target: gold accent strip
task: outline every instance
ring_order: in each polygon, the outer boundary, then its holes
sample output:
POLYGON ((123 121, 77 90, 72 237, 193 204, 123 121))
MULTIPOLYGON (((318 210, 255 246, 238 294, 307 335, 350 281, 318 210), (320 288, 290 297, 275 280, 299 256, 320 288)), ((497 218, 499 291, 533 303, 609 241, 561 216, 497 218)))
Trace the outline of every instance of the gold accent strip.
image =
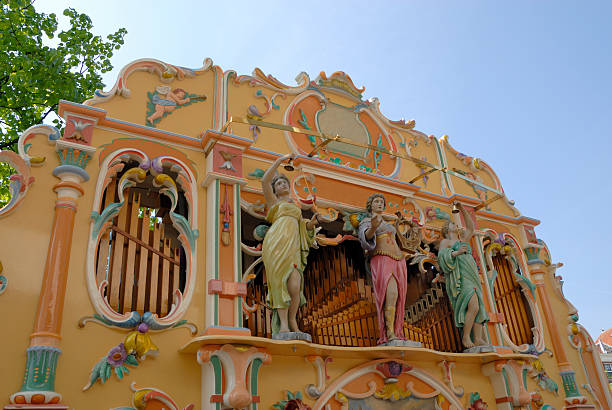
MULTIPOLYGON (((335 141, 380 152, 391 156, 407 160, 417 164, 431 168, 428 172, 421 174, 410 181, 410 183, 416 182, 421 178, 437 170, 459 178, 476 185, 488 191, 504 196, 502 192, 465 176, 461 174, 414 157, 397 152, 393 152, 372 144, 363 144, 355 142, 349 139, 338 135, 334 137, 326 135, 314 130, 308 130, 289 125, 285 125, 256 120, 252 118, 230 117, 228 121, 223 126, 221 132, 226 132, 231 123, 238 123, 258 126, 309 135, 317 136, 324 140, 311 151, 307 156, 311 157, 319 150, 331 142, 335 141)), ((207 154, 213 149, 210 147, 207 154)))
POLYGON ((502 198, 505 195, 501 194, 499 194, 483 202, 475 207, 474 208, 474 212, 475 212, 487 206, 493 202, 497 201, 497 200, 502 198))
POLYGON ((441 172, 445 172, 446 169, 445 168, 441 169, 433 168, 415 177, 408 182, 411 184, 423 178, 436 171, 440 170, 441 172))

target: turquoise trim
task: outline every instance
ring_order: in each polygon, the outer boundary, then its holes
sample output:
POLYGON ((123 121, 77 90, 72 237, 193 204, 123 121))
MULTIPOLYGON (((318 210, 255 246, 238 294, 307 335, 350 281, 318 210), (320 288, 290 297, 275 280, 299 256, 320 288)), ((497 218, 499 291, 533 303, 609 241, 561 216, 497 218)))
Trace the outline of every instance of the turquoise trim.
POLYGON ((195 242, 199 235, 199 230, 192 230, 189 223, 186 218, 179 214, 170 211, 170 216, 172 221, 180 228, 179 230, 184 233, 188 240, 192 253, 195 253, 196 249, 195 248, 195 242))
MULTIPOLYGON (((215 237, 214 244, 214 271, 215 279, 218 280, 219 274, 219 232, 219 199, 220 181, 216 178, 215 185, 215 203, 213 212, 215 213, 214 221, 215 219, 214 230, 215 237)), ((218 294, 213 295, 214 301, 214 325, 218 325, 218 298, 219 298, 218 294)))
MULTIPOLYGON (((441 147, 437 138, 433 138, 434 142, 435 142, 441 167, 444 168, 447 166, 443 158, 442 151, 441 147)), ((451 186, 447 173, 444 172, 443 175, 446 182, 446 185, 449 190, 451 189, 451 186)))
POLYGON ((501 372, 504 379, 505 387, 506 391, 506 395, 509 396, 511 395, 507 376, 506 371, 503 367, 501 372))
MULTIPOLYGON (((215 375, 215 395, 222 395, 222 367, 219 358, 215 355, 211 355, 210 361, 213 367, 215 375)), ((217 410, 221 410, 221 403, 217 402, 216 407, 217 410)))
MULTIPOLYGON (((252 396, 258 396, 258 375, 259 369, 264 362, 259 358, 253 360, 251 366, 251 370, 250 374, 251 378, 251 392, 250 392, 252 396)), ((252 410, 257 410, 257 403, 252 403, 252 410)))
POLYGON ((26 349, 27 355, 25 373, 23 383, 20 391, 24 392, 33 391, 42 391, 55 392, 54 388, 57 363, 61 350, 57 348, 49 346, 33 346, 26 349))
POLYGON ((575 376, 575 371, 565 371, 560 373, 564 389, 565 394, 567 398, 580 396, 580 394, 576 383, 575 376))
POLYGON ((536 285, 531 282, 528 278, 522 275, 515 272, 513 272, 514 276, 517 281, 522 282, 528 287, 534 299, 535 299, 536 295, 535 294, 536 285))
POLYGON ((118 203, 111 203, 99 214, 95 211, 91 212, 90 218, 94 220, 94 224, 91 237, 92 239, 96 237, 99 233, 102 227, 105 222, 110 220, 119 213, 122 206, 124 202, 118 203))
MULTIPOLYGON (((235 197, 234 210, 236 217, 236 222, 234 227, 236 234, 237 240, 234 245, 236 250, 237 257, 236 276, 235 282, 242 282, 242 262, 241 239, 241 215, 240 198, 241 192, 239 184, 235 184, 235 197)), ((243 327, 244 318, 242 312, 242 306, 243 298, 238 296, 238 317, 237 326, 243 327)))

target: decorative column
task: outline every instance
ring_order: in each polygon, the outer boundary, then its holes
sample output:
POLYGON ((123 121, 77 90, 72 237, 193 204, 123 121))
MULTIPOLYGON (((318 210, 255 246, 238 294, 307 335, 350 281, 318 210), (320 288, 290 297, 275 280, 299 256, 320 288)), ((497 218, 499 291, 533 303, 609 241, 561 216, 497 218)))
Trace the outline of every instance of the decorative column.
POLYGON ((534 393, 528 392, 526 384, 526 374, 530 366, 525 361, 519 360, 496 360, 482 366, 482 374, 490 378, 496 400, 496 408, 500 410, 511 410, 518 406, 525 408, 533 399, 534 393))
POLYGON ((554 318, 555 316, 549 300, 545 282, 546 276, 554 272, 556 265, 547 264, 544 260, 540 259, 540 253, 544 246, 538 243, 529 245, 525 250, 528 260, 528 265, 538 296, 544 317, 547 318, 546 323, 547 329, 550 336, 554 354, 561 376, 565 395, 565 409, 594 408, 592 405, 587 404, 587 399, 579 393, 575 377, 575 372, 568 360, 566 352, 562 343, 561 334, 554 318))
POLYGON ((72 239, 74 220, 77 208, 77 199, 84 193, 80 183, 88 180, 90 175, 84 170, 96 149, 80 143, 70 142, 65 139, 56 141, 56 150, 61 164, 53 170, 53 174, 61 180, 52 188, 57 194, 54 216, 39 300, 33 332, 30 336, 30 345, 27 351, 25 374, 20 391, 10 396, 11 405, 5 406, 5 409, 27 408, 32 409, 68 409, 67 405, 59 404, 62 396, 55 391, 55 377, 58 358, 61 353, 60 344, 62 319, 72 239))
POLYGON ((219 410, 227 408, 256 410, 260 399, 258 392, 259 370, 262 364, 267 364, 271 363, 271 357, 265 349, 261 348, 242 346, 227 344, 222 346, 218 345, 209 345, 201 347, 197 354, 197 361, 202 367, 202 408, 212 408, 219 410), (205 377, 209 377, 213 383, 207 383, 205 377), (207 407, 209 402, 214 407, 207 407))
POLYGON ((250 330, 243 325, 242 301, 247 291, 246 282, 242 280, 242 267, 240 189, 249 182, 243 175, 243 151, 251 145, 252 140, 208 130, 202 138, 202 145, 206 158, 206 176, 203 183, 207 191, 206 281, 207 287, 204 335, 228 335, 251 336, 250 330))

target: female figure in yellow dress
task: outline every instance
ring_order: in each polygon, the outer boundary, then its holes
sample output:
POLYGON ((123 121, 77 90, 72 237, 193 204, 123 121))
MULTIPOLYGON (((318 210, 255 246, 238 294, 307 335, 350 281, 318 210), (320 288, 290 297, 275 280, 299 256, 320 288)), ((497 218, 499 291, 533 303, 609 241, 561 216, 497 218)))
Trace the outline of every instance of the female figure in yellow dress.
POLYGON ((298 308, 306 302, 303 292, 303 272, 305 268, 310 247, 314 240, 314 229, 318 222, 318 214, 314 214, 310 220, 303 219, 300 207, 293 203, 290 193, 290 184, 288 178, 281 174, 275 175, 278 167, 284 160, 292 159, 294 155, 286 155, 276 160, 264 174, 261 181, 268 212, 266 217, 267 221, 272 223, 264 238, 262 250, 262 255, 267 279, 269 304, 274 310, 272 321, 272 331, 273 335, 286 332, 300 332, 296 319, 298 308))

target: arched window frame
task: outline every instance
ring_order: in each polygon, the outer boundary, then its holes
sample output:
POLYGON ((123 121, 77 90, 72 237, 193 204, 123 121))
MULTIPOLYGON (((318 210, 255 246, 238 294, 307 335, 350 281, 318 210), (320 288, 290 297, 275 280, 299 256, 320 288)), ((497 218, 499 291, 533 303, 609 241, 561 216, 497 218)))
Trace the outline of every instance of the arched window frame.
MULTIPOLYGON (((516 345, 511 339, 508 332, 506 324, 500 324, 498 327, 504 343, 515 351, 522 353, 541 353, 546 349, 544 342, 543 324, 541 316, 537 307, 537 301, 535 297, 535 286, 532 282, 527 265, 526 259, 517 239, 512 235, 508 233, 498 233, 490 228, 483 231, 483 238, 489 238, 492 242, 483 249, 487 265, 492 268, 487 273, 487 278, 491 292, 490 298, 494 300, 493 291, 497 272, 494 268, 493 259, 494 253, 500 252, 504 252, 506 257, 514 268, 515 273, 517 269, 521 274, 515 274, 521 277, 515 277, 526 300, 534 323, 532 329, 533 339, 531 344, 516 345)), ((497 305, 493 303, 494 308, 498 314, 497 305)))
POLYGON ((196 242, 198 236, 197 223, 197 187, 195 175, 187 165, 174 157, 162 156, 150 159, 145 152, 135 148, 116 150, 107 156, 100 167, 92 209, 87 255, 86 280, 88 291, 96 313, 101 316, 106 324, 123 328, 132 328, 141 322, 146 323, 151 330, 162 330, 173 326, 182 318, 190 303, 195 288, 197 267, 196 242), (103 295, 107 282, 103 281, 98 285, 96 279, 96 258, 97 248, 102 235, 124 204, 124 190, 143 180, 148 172, 155 176, 154 183, 161 187, 160 193, 170 198, 172 204, 170 215, 173 226, 179 233, 178 239, 185 252, 186 260, 186 276, 184 293, 177 289, 174 294, 171 311, 165 316, 160 318, 155 313, 147 312, 142 315, 134 311, 120 314, 111 307, 103 295), (114 176, 121 171, 129 161, 135 161, 140 165, 125 172, 118 183, 119 203, 112 203, 99 213, 104 192, 114 176), (183 192, 189 206, 187 218, 173 212, 177 204, 178 187, 172 178, 163 173, 164 167, 168 167, 177 174, 176 180, 183 192))

